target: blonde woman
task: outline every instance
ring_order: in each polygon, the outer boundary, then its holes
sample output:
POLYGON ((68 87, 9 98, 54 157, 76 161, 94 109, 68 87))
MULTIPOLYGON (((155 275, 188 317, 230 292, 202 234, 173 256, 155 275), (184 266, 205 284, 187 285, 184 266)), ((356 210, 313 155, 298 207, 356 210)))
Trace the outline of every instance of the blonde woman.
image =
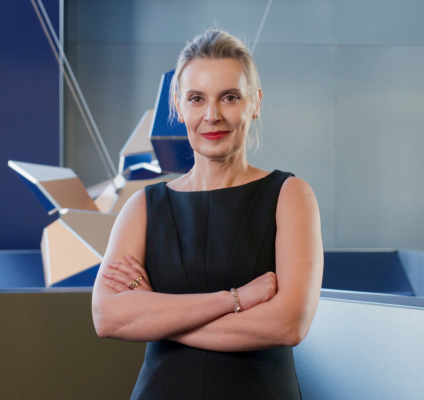
POLYGON ((232 400, 301 399, 293 359, 292 347, 300 343, 308 332, 318 304, 323 270, 323 254, 318 206, 313 192, 307 183, 291 174, 275 170, 271 173, 250 165, 246 159, 246 148, 250 138, 249 130, 253 120, 259 118, 262 95, 258 73, 250 53, 242 42, 224 31, 210 30, 190 40, 180 54, 171 86, 170 97, 173 109, 180 121, 185 123, 196 163, 190 172, 171 182, 152 185, 137 193, 128 201, 117 219, 93 291, 93 318, 98 336, 133 341, 148 341, 145 359, 131 399, 209 399, 232 400))

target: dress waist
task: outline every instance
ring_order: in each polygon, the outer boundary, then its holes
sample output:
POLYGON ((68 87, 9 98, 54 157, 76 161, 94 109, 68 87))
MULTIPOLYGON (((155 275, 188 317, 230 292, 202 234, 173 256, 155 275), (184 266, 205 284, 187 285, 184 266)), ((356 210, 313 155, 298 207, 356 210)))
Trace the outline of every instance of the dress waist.
POLYGON ((292 347, 283 347, 265 350, 245 352, 216 352, 191 347, 166 340, 148 343, 144 362, 131 400, 140 399, 182 399, 186 400, 239 399, 260 399, 264 400, 287 399, 301 399, 293 361, 292 347))

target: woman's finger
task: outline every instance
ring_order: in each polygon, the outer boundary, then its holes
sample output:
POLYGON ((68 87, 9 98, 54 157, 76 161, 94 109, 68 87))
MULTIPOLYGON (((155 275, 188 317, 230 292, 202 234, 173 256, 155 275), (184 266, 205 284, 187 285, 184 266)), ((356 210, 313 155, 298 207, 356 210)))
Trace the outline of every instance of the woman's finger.
POLYGON ((133 280, 138 281, 138 288, 144 290, 152 291, 152 290, 148 282, 146 282, 144 278, 140 280, 141 274, 137 271, 131 271, 130 268, 125 268, 125 265, 121 265, 119 268, 115 264, 114 266, 108 265, 113 269, 118 272, 106 271, 102 274, 106 278, 115 281, 124 285, 129 288, 133 280), (129 270, 132 274, 128 273, 129 270))
POLYGON ((146 282, 150 285, 150 282, 147 273, 145 269, 135 258, 128 254, 126 255, 125 256, 126 260, 128 261, 130 265, 137 269, 141 274, 141 275, 146 282))
POLYGON ((128 288, 131 286, 131 282, 133 281, 133 278, 132 278, 126 274, 121 273, 117 272, 111 272, 105 271, 107 272, 103 272, 103 275, 106 279, 111 280, 124 285, 128 288))
POLYGON ((119 271, 129 276, 133 279, 137 279, 140 276, 141 272, 130 265, 120 262, 112 262, 107 264, 109 268, 119 271))
POLYGON ((124 284, 120 283, 110 280, 106 280, 105 284, 109 287, 116 291, 116 292, 121 293, 126 291, 130 291, 130 289, 126 286, 124 284))

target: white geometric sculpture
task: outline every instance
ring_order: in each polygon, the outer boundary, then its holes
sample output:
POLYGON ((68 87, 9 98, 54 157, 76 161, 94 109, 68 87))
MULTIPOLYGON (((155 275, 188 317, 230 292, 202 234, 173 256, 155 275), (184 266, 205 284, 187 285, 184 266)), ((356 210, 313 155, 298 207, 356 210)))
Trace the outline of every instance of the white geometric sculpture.
POLYGON ((147 110, 144 114, 122 149, 120 152, 120 157, 118 173, 121 174, 131 165, 137 164, 141 162, 150 162, 153 151, 153 147, 149 137, 150 126, 151 126, 154 110, 147 110))
POLYGON ((84 210, 99 211, 93 200, 88 194, 87 191, 78 177, 72 169, 23 162, 19 162, 10 160, 8 163, 9 167, 16 171, 23 181, 34 194, 48 212, 49 215, 65 208, 79 209, 84 210))

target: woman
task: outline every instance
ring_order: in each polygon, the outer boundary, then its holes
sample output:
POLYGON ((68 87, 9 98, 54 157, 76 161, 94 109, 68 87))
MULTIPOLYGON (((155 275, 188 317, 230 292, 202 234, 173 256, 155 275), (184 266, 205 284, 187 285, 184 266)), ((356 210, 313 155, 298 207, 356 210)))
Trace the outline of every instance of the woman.
POLYGON ((250 54, 242 42, 223 31, 210 30, 190 41, 181 52, 171 86, 170 99, 180 121, 185 123, 196 163, 189 173, 171 182, 152 185, 137 193, 127 203, 117 218, 93 293, 93 315, 98 336, 148 342, 144 364, 131 399, 301 399, 293 362, 292 346, 299 344, 308 332, 318 303, 322 278, 323 256, 318 207, 312 189, 301 179, 277 170, 271 173, 249 165, 246 159, 246 144, 251 121, 259 117, 262 96, 257 71, 250 54))

